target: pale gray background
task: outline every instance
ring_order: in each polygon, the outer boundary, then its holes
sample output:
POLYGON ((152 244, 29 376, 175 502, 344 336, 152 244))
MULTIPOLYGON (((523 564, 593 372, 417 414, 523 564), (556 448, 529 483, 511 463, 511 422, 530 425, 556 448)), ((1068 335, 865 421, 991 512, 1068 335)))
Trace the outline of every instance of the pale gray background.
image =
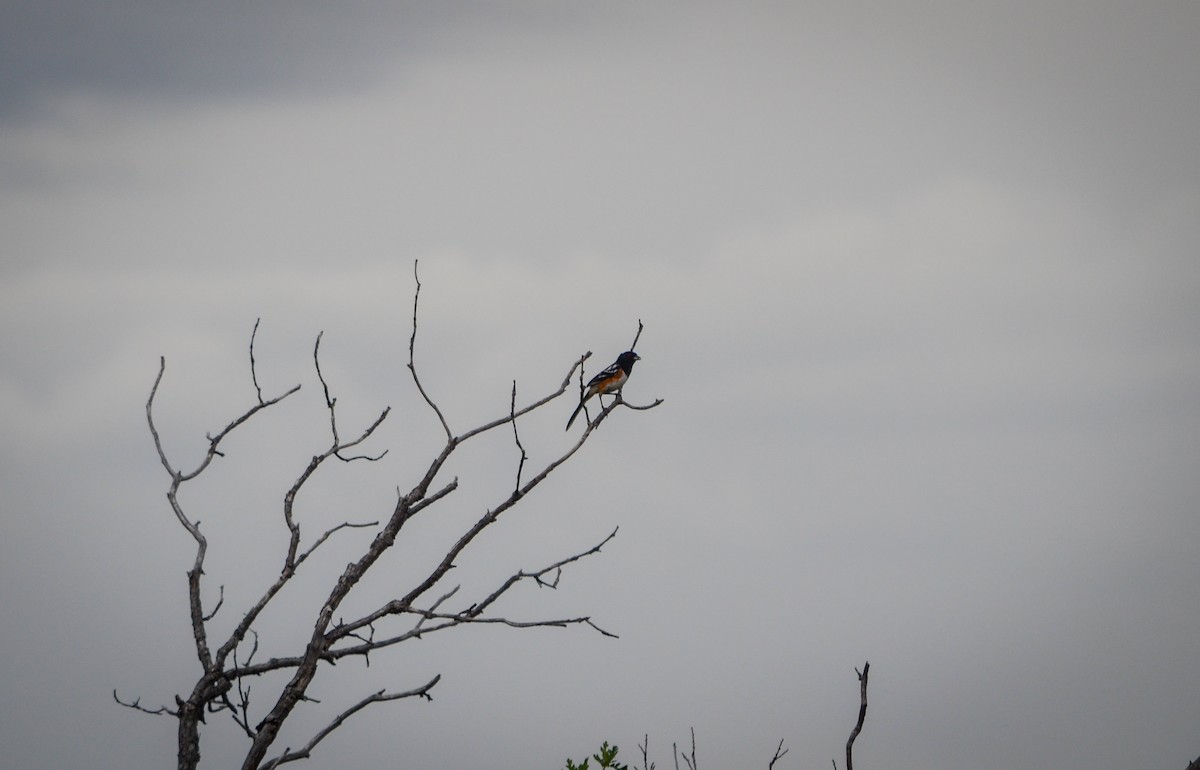
MULTIPOLYGON (((434 702, 377 705, 324 744, 307 767, 552 769, 610 739, 631 760, 645 731, 660 769, 694 724, 704 769, 764 767, 780 737, 792 748, 778 770, 824 768, 841 752, 858 705, 854 667, 872 660, 872 707, 856 753, 864 769, 1179 768, 1200 753, 1200 150, 1200 5, 1190 2, 559 3, 37 2, 0 8, 0 410, 3 537, 0 541, 0 747, 10 768, 163 768, 174 762, 173 723, 114 706, 111 689, 157 706, 195 680, 184 600, 192 543, 172 519, 142 410, 161 354, 169 360, 158 409, 168 450, 183 467, 199 460, 204 438, 251 402, 245 343, 258 316, 260 380, 269 394, 303 381, 301 394, 229 443, 227 457, 183 497, 211 537, 209 588, 226 583, 226 624, 279 568, 282 491, 325 440, 326 423, 309 357, 318 330, 347 433, 390 404, 395 411, 370 448, 394 447, 383 464, 330 468, 300 505, 309 533, 335 521, 379 518, 438 445, 438 431, 403 370, 415 258, 426 287, 419 353, 427 385, 459 430, 506 409, 512 379, 527 398, 552 390, 583 349, 606 365, 646 322, 630 400, 667 399, 657 411, 616 413, 582 455, 479 543, 486 557, 453 577, 476 594, 498 576, 582 549, 621 525, 609 549, 567 575, 558 593, 525 589, 501 608, 515 618, 591 613, 619 642, 586 631, 474 629, 322 675, 284 742, 297 743, 334 711, 373 689, 411 687, 442 671, 434 702)), ((454 466, 464 485, 365 586, 380 600, 506 489, 516 456, 503 435, 454 466)), ((264 625, 263 645, 276 653, 365 535, 346 534, 264 625)), ((565 447, 566 400, 522 428, 534 463, 565 447)), ((244 739, 218 721, 206 728, 206 767, 229 767, 244 739)))

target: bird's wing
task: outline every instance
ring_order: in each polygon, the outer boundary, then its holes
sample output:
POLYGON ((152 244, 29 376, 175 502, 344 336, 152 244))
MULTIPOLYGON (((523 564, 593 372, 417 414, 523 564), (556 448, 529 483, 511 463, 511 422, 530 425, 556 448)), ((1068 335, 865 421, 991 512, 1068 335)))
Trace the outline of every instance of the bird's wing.
POLYGON ((614 363, 594 376, 588 383, 588 387, 597 385, 613 377, 622 371, 619 364, 615 362, 614 363))

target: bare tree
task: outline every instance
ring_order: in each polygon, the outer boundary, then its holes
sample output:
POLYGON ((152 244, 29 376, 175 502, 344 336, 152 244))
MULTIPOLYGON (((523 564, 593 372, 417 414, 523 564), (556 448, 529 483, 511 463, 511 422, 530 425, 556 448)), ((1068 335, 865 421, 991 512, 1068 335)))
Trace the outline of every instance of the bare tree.
POLYGON ((179 770, 196 769, 200 758, 201 725, 208 714, 227 713, 250 742, 242 770, 265 770, 310 756, 319 743, 357 713, 373 704, 410 698, 428 699, 441 674, 410 689, 379 689, 336 714, 301 746, 272 750, 281 729, 299 702, 312 699, 306 693, 319 672, 346 658, 368 659, 370 653, 459 626, 489 623, 519 628, 586 626, 606 636, 614 636, 585 616, 522 621, 495 614, 493 606, 517 584, 529 580, 539 586, 555 587, 563 568, 598 551, 617 535, 617 529, 590 547, 531 571, 519 570, 470 602, 457 599, 458 587, 444 588, 441 581, 478 537, 584 446, 596 429, 620 406, 648 410, 662 401, 634 407, 617 394, 588 424, 577 441, 527 479, 523 479, 527 457, 517 429, 519 419, 562 396, 591 353, 576 359, 555 391, 518 409, 514 381, 508 414, 458 433, 420 382, 415 361, 420 282, 414 264, 415 287, 408 367, 416 391, 438 420, 446 438, 415 485, 398 496, 385 520, 366 523, 343 522, 307 538, 295 510, 296 499, 328 460, 374 462, 384 455, 351 454, 372 436, 389 414, 389 407, 351 439, 342 437, 334 398, 320 368, 320 334, 313 348, 313 363, 329 415, 330 442, 301 471, 283 498, 280 573, 245 612, 228 637, 210 638, 211 622, 224 603, 223 585, 214 606, 206 609, 204 575, 208 543, 197 518, 180 503, 180 487, 196 479, 218 458, 223 458, 222 443, 233 431, 300 390, 299 384, 276 397, 265 398, 258 383, 254 347, 258 323, 250 339, 250 368, 257 401, 215 435, 207 435, 208 448, 197 468, 181 471, 168 458, 154 420, 153 405, 167 367, 162 358, 146 407, 146 416, 159 459, 170 479, 167 500, 175 518, 196 544, 195 555, 186 578, 191 631, 201 673, 188 693, 175 696, 175 705, 152 708, 112 695, 118 703, 145 713, 171 716, 177 721, 179 770), (373 610, 348 620, 334 617, 363 577, 396 542, 405 524, 455 491, 459 479, 438 480, 447 462, 460 447, 480 435, 510 426, 519 457, 514 485, 451 543, 438 563, 404 593, 378 603, 373 610), (369 529, 375 534, 359 557, 346 566, 316 610, 307 639, 296 640, 292 654, 255 661, 259 642, 255 623, 313 554, 333 536, 349 529, 369 529), (250 682, 264 682, 264 675, 281 672, 291 677, 259 708, 252 708, 250 682))

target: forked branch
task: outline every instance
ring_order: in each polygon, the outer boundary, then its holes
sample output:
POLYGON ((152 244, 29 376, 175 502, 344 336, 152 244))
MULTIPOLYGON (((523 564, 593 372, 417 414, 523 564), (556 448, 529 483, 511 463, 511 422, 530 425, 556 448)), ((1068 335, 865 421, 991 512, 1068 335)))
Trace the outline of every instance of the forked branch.
POLYGON ((168 459, 155 423, 153 411, 154 402, 165 372, 165 357, 160 357, 160 366, 146 404, 146 417, 159 459, 172 479, 166 495, 174 515, 196 543, 197 548, 192 567, 187 573, 188 581, 189 612, 197 655, 207 675, 213 670, 213 660, 209 649, 206 623, 220 606, 220 600, 212 613, 204 613, 201 583, 207 549, 207 540, 201 532, 199 522, 186 514, 178 498, 178 492, 182 484, 199 476, 210 464, 215 456, 223 456, 218 447, 225 437, 260 411, 281 401, 299 390, 300 384, 277 397, 264 401, 259 394, 258 403, 230 422, 215 437, 208 435, 209 446, 200 464, 190 474, 177 471, 168 459))
POLYGON ((116 688, 112 692, 114 701, 120 705, 133 710, 152 715, 159 715, 178 716, 178 712, 171 710, 164 705, 154 709, 142 706, 140 703, 140 698, 137 698, 132 701, 124 701, 118 697, 116 688))
POLYGON ((393 645, 437 631, 469 623, 494 623, 515 627, 565 627, 571 625, 587 625, 603 635, 616 638, 616 636, 597 625, 588 617, 582 617, 536 621, 515 621, 501 617, 484 617, 483 613, 522 580, 531 579, 540 587, 556 588, 563 567, 597 553, 616 536, 618 529, 614 529, 608 536, 590 548, 557 561, 541 569, 532 571, 518 570, 484 598, 457 612, 438 611, 444 602, 460 590, 458 586, 441 596, 428 610, 414 606, 411 600, 395 599, 359 619, 338 624, 327 636, 330 643, 330 657, 336 659, 349 655, 364 655, 374 650, 393 645), (366 643, 337 648, 332 646, 335 642, 352 637, 364 628, 373 626, 386 618, 405 614, 417 616, 418 620, 412 628, 400 634, 366 643), (552 581, 545 578, 549 573, 555 573, 552 581))
POLYGON ((781 739, 773 756, 768 765, 768 770, 774 770, 775 763, 788 753, 789 749, 784 748, 784 739, 781 739))
POLYGON ((165 371, 165 357, 160 357, 160 367, 146 405, 147 419, 160 461, 169 474, 181 482, 193 479, 206 469, 214 457, 222 454, 218 448, 222 440, 238 427, 243 424, 260 411, 280 402, 300 389, 299 384, 281 395, 258 403, 225 426, 215 437, 208 435, 209 447, 200 464, 191 473, 182 473, 174 469, 168 460, 153 418, 153 403, 165 371))
POLYGON ((431 701, 430 691, 440 680, 440 674, 422 686, 405 692, 388 693, 384 690, 380 690, 364 698, 354 705, 342 712, 327 725, 315 734, 311 740, 303 747, 294 751, 288 748, 279 756, 262 765, 262 770, 269 770, 285 763, 310 757, 313 750, 320 742, 352 716, 371 704, 415 697, 431 701))
POLYGON ((360 455, 345 458, 340 452, 358 445, 367 439, 384 420, 390 411, 390 407, 384 409, 380 416, 355 440, 345 443, 340 442, 336 417, 336 398, 331 396, 329 387, 321 370, 319 355, 320 344, 323 336, 323 331, 318 333, 314 347, 313 355, 314 365, 318 379, 322 386, 324 397, 329 414, 333 444, 330 453, 339 459, 348 462, 358 459, 364 459, 370 461, 378 461, 388 453, 386 448, 377 456, 360 455))

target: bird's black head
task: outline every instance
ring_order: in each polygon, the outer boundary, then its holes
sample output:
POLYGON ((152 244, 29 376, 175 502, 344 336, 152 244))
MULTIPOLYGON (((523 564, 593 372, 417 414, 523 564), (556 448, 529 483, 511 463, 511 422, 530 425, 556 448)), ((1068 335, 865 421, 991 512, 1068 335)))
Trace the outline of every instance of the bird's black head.
POLYGON ((618 357, 617 362, 620 367, 627 375, 631 372, 634 362, 640 360, 640 356, 632 351, 628 351, 623 353, 618 357))

